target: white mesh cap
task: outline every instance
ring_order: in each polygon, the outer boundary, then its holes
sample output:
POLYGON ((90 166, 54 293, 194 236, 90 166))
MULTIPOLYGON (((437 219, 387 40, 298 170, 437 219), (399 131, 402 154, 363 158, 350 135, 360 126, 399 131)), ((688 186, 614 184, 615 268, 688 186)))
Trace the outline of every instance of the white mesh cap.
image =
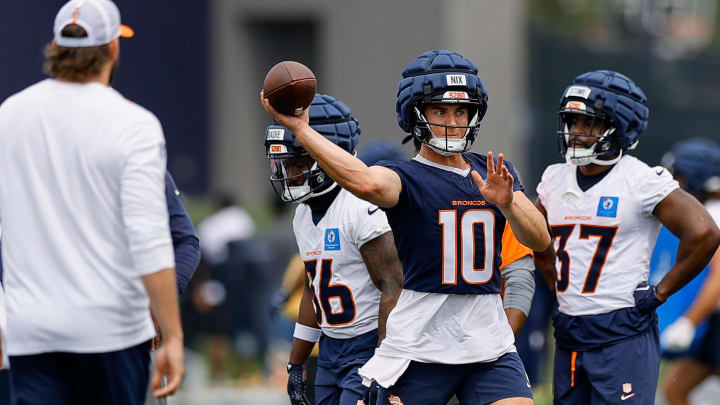
POLYGON ((105 45, 120 37, 128 38, 134 36, 131 28, 121 24, 120 19, 120 13, 118 8, 111 0, 69 0, 57 13, 54 23, 54 36, 57 46, 66 47, 92 47, 105 45), (82 27, 87 33, 86 37, 78 38, 62 36, 61 32, 68 24, 76 24, 82 27))

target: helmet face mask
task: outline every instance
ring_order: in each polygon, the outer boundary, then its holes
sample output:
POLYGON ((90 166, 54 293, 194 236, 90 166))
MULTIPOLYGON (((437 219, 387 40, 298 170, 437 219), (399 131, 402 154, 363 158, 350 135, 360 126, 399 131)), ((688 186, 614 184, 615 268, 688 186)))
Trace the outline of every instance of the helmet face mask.
POLYGON ((278 196, 282 201, 299 203, 305 201, 310 198, 324 194, 332 189, 336 185, 308 154, 299 154, 301 155, 269 156, 271 171, 271 175, 270 180, 274 190, 278 196))
POLYGON ((478 134, 480 125, 478 118, 478 101, 462 103, 437 101, 432 103, 428 104, 419 103, 414 108, 416 119, 413 131, 413 135, 428 146, 437 153, 443 156, 448 156, 459 153, 465 152, 470 150, 478 134), (465 105, 469 119, 467 125, 449 125, 438 123, 434 123, 428 120, 423 110, 431 104, 465 105), (448 133, 458 129, 463 130, 463 136, 459 138, 456 136, 452 136, 448 133))
MULTIPOLYGON (((619 147, 615 134, 616 129, 612 118, 602 113, 598 114, 584 110, 575 110, 570 108, 560 109, 558 116, 558 147, 567 163, 579 166, 584 166, 592 163, 600 165, 611 165, 617 162, 622 156, 622 151, 619 147), (579 132, 576 127, 576 123, 584 117, 585 122, 583 126, 584 132, 579 132), (590 145, 586 142, 591 139, 595 139, 590 145)), ((577 104, 580 102, 571 102, 570 104, 577 104)))

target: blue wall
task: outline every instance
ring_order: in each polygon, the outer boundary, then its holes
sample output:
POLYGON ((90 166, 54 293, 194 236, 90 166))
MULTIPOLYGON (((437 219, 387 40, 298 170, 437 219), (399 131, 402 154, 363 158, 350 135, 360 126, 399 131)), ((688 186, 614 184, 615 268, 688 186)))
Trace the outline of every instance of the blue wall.
MULTIPOLYGON (((154 112, 162 122, 168 146, 168 166, 182 190, 192 192, 207 192, 209 181, 209 120, 208 115, 209 21, 208 2, 200 0, 174 0, 124 1, 120 0, 115 2, 120 8, 123 22, 132 27, 136 34, 134 38, 121 40, 121 60, 114 87, 130 99, 154 112)), ((42 49, 51 40, 54 15, 65 2, 54 0, 24 0, 20 1, 4 1, 0 11, 0 101, 27 86, 44 78, 41 68, 43 61, 42 49)))

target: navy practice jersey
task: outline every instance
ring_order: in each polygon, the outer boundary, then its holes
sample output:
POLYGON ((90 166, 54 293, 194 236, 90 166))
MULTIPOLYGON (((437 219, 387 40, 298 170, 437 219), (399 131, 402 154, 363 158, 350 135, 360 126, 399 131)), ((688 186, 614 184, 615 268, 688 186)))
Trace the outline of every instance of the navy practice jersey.
MULTIPOLYGON (((433 163, 419 156, 407 162, 384 161, 377 164, 390 168, 398 174, 402 183, 402 189, 396 206, 385 210, 393 232, 404 275, 403 288, 417 291, 450 294, 498 294, 501 290, 501 277, 499 269, 501 262, 501 241, 506 219, 498 208, 484 199, 470 173, 474 169, 486 180, 487 174, 487 156, 467 152, 462 155, 472 166, 471 170, 462 170, 433 163)), ((511 162, 504 161, 514 180, 513 191, 524 191, 511 162)))

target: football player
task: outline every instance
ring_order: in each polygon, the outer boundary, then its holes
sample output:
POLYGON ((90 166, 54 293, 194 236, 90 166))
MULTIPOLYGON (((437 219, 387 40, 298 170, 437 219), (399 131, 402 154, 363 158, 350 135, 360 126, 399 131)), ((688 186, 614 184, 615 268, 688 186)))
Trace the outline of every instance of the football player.
MULTIPOLYGON (((697 346, 684 356, 672 362, 663 385, 667 400, 670 405, 687 405, 690 392, 706 378, 720 368, 720 259, 720 253, 716 252, 711 261, 709 274, 702 285, 700 292, 683 315, 668 326, 662 334, 660 340, 667 352, 684 352, 690 348, 696 333, 696 327, 707 320, 708 324, 707 330, 697 346)), ((716 223, 720 223, 720 146, 711 140, 695 138, 677 143, 663 158, 663 163, 671 172, 682 188, 697 198, 706 208, 716 223)))
MULTIPOLYGON (((501 264, 500 268, 502 279, 502 289, 503 305, 510 325, 516 337, 518 337, 526 322, 532 306, 535 293, 535 266, 532 259, 532 251, 517 240, 507 221, 502 235, 501 264)), ((401 144, 405 144, 412 140, 415 154, 419 154, 422 144, 421 140, 412 135, 406 135, 401 144)), ((368 165, 372 165, 380 159, 371 162, 365 161, 360 153, 361 160, 368 165)), ((455 397, 451 403, 456 403, 455 397)))
MULTIPOLYGON (((403 273, 385 213, 376 206, 360 199, 338 185, 298 141, 295 127, 272 125, 266 129, 265 144, 272 171, 271 182, 282 201, 298 203, 293 222, 293 228, 308 280, 304 288, 288 366, 288 392, 293 405, 306 405, 303 366, 315 344, 319 341, 318 365, 315 380, 315 404, 355 405, 364 399, 366 390, 357 371, 372 355, 379 341, 384 338, 386 320, 400 293, 403 273)), ((354 153, 360 133, 358 124, 345 104, 329 96, 317 94, 309 108, 309 125, 324 140, 348 153, 354 153)))
POLYGON ((553 391, 555 404, 604 404, 608 403, 653 404, 660 362, 656 308, 691 279, 706 265, 720 242, 720 232, 704 208, 691 196, 680 189, 670 173, 662 167, 652 168, 626 152, 637 146, 639 136, 647 127, 649 113, 646 96, 632 80, 617 72, 601 70, 581 74, 563 91, 560 102, 558 136, 560 151, 567 162, 548 166, 537 189, 539 199, 537 206, 546 216, 555 244, 546 251, 535 255, 536 263, 556 293, 559 309, 553 320, 556 342, 553 391), (657 286, 648 284, 650 256, 662 223, 680 238, 677 262, 657 286))
POLYGON ((500 155, 494 160, 490 151, 487 156, 468 152, 479 133, 479 126, 487 108, 487 94, 475 64, 456 52, 443 50, 425 52, 407 66, 399 85, 396 109, 400 127, 423 141, 419 155, 407 162, 384 162, 370 167, 328 140, 308 125, 308 115, 289 116, 278 113, 261 94, 261 101, 266 111, 295 134, 296 139, 343 188, 384 209, 393 232, 404 275, 403 289, 395 307, 388 318, 386 336, 372 358, 358 371, 368 385, 372 379, 381 385, 378 401, 383 404, 444 404, 456 393, 462 403, 503 404, 532 404, 532 393, 521 361, 513 346, 514 336, 506 318, 501 298, 500 255, 502 234, 507 220, 519 241, 534 250, 545 250, 551 242, 543 217, 526 197, 513 166, 500 155))

